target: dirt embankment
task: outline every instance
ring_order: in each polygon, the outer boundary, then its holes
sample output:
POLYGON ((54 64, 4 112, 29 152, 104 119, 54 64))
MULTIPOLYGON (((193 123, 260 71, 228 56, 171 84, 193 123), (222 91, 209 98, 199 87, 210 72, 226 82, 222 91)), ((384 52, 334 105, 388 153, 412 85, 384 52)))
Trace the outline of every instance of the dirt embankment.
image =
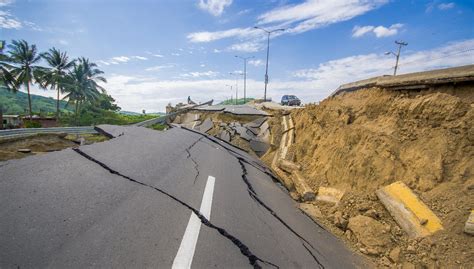
POLYGON ((108 140, 106 137, 98 134, 83 134, 79 136, 62 134, 37 134, 28 137, 18 138, 0 139, 0 162, 12 159, 20 159, 32 155, 36 155, 54 151, 58 151, 67 148, 75 147, 80 143, 79 138, 84 138, 84 143, 87 144, 108 140), (23 149, 28 151, 24 152, 18 152, 23 149))
POLYGON ((325 100, 318 105, 309 105, 304 109, 293 111, 292 116, 295 123, 296 139, 293 148, 295 162, 301 165, 310 186, 315 190, 320 186, 330 186, 346 192, 338 206, 318 204, 322 212, 322 222, 356 249, 372 257, 379 266, 397 267, 403 264, 433 267, 457 267, 472 268, 474 264, 474 237, 463 233, 463 227, 474 204, 474 86, 459 86, 455 88, 440 88, 422 91, 390 91, 374 88, 344 94, 325 100), (393 220, 375 196, 375 190, 396 181, 403 181, 432 209, 443 222, 444 230, 423 239, 409 239, 393 220), (368 216, 377 221, 378 228, 369 223, 365 231, 375 230, 370 234, 356 233, 347 230, 347 220, 359 215, 368 216), (384 248, 376 253, 368 253, 364 247, 364 240, 381 240, 384 248), (384 229, 388 234, 376 238, 384 229))

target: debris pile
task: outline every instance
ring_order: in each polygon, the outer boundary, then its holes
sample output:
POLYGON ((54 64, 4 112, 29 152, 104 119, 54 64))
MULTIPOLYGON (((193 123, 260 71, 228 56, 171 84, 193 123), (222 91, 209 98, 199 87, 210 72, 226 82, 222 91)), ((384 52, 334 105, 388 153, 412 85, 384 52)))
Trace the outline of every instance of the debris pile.
POLYGON ((224 108, 204 107, 175 117, 173 123, 178 124, 187 128, 210 134, 232 144, 261 156, 266 153, 270 146, 270 127, 267 121, 267 114, 257 115, 242 115, 222 112, 224 108))
MULTIPOLYGON (((403 90, 391 91, 377 88, 363 89, 355 92, 345 93, 325 100, 318 105, 309 105, 302 109, 290 112, 295 126, 294 144, 289 145, 287 161, 292 161, 301 168, 299 172, 316 195, 316 199, 300 206, 302 210, 326 226, 356 249, 372 258, 379 267, 423 266, 428 267, 472 267, 474 263, 474 237, 465 232, 466 227, 473 224, 467 220, 474 206, 474 90, 471 85, 462 84, 455 86, 434 88, 427 90, 407 91, 403 90), (411 214, 411 218, 394 217, 397 213, 386 202, 382 203, 376 192, 396 182, 399 186, 392 191, 392 195, 412 199, 398 203, 404 214, 411 214), (419 227, 428 233, 417 234, 412 230, 419 227), (414 226, 400 224, 404 221, 411 221, 414 226), (436 219, 440 220, 440 227, 436 226, 436 219)), ((262 158, 271 165, 276 151, 271 151, 262 158)), ((273 140, 280 142, 285 127, 280 126, 283 131, 273 140)))

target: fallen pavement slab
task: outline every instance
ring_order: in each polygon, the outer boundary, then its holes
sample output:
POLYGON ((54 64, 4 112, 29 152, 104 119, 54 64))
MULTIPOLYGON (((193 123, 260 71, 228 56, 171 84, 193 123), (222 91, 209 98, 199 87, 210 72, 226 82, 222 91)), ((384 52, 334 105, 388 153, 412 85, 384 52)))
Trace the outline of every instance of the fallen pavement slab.
POLYGON ((244 124, 244 126, 249 127, 260 128, 263 123, 266 122, 266 118, 264 117, 260 117, 262 118, 259 118, 251 122, 244 124))
POLYGON ((264 155, 268 150, 270 146, 269 144, 263 141, 261 141, 258 139, 251 139, 249 143, 252 150, 260 157, 264 155))
POLYGON ((213 128, 213 124, 212 120, 208 118, 208 119, 205 120, 199 127, 199 131, 205 133, 212 129, 213 128))
POLYGON ((219 137, 221 139, 225 141, 229 142, 231 138, 230 133, 226 130, 224 130, 220 132, 219 137))
POLYGON ((382 188, 376 191, 377 196, 395 220, 408 235, 410 237, 414 238, 425 237, 443 229, 441 221, 403 182, 399 181, 382 188))
POLYGON ((293 177, 296 190, 301 195, 301 199, 304 201, 313 201, 315 198, 315 193, 307 184, 305 179, 301 174, 299 171, 296 170, 291 174, 295 176, 293 177))
POLYGON ((334 188, 326 187, 319 187, 319 188, 318 192, 315 200, 329 203, 338 204, 342 198, 345 192, 334 188))
POLYGON ((280 159, 278 163, 278 166, 283 170, 289 173, 293 173, 292 172, 297 170, 301 170, 301 166, 296 164, 296 163, 286 160, 282 159, 280 159))

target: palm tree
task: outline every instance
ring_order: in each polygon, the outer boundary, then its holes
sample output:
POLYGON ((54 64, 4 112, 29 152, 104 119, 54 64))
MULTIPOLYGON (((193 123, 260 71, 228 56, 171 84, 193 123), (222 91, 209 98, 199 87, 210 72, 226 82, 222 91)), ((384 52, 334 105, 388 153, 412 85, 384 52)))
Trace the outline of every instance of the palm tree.
POLYGON ((68 100, 68 104, 73 103, 75 104, 75 120, 77 125, 78 115, 80 111, 81 104, 85 102, 92 102, 99 99, 101 93, 105 93, 105 89, 97 83, 102 82, 106 83, 106 79, 100 75, 104 72, 96 68, 97 65, 84 58, 80 58, 77 63, 74 63, 73 69, 68 74, 64 82, 64 91, 68 94, 63 98, 68 100))
POLYGON ((0 89, 12 90, 15 91, 17 90, 16 85, 17 84, 15 79, 11 73, 9 71, 12 66, 8 63, 10 61, 9 57, 3 54, 0 54, 0 89))
POLYGON ((30 45, 24 40, 13 40, 11 45, 7 46, 10 48, 9 55, 9 61, 12 63, 10 71, 11 74, 15 79, 16 86, 20 86, 22 85, 26 87, 28 96, 29 111, 30 119, 32 119, 32 110, 30 90, 30 84, 39 81, 40 73, 42 68, 36 65, 41 59, 41 55, 37 51, 36 45, 30 45))
POLYGON ((46 69, 44 73, 41 76, 41 83, 44 88, 49 88, 57 90, 56 119, 58 122, 60 110, 59 108, 60 100, 60 91, 64 91, 64 81, 68 70, 74 66, 75 60, 69 61, 69 57, 67 56, 66 52, 62 52, 53 47, 52 49, 42 55, 48 64, 50 68, 46 69))
MULTIPOLYGON (((16 82, 14 78, 9 71, 11 67, 8 63, 8 56, 4 55, 0 53, 0 90, 5 90, 9 91, 11 90, 16 91, 16 82)), ((0 129, 3 129, 3 108, 0 103, 0 129)))

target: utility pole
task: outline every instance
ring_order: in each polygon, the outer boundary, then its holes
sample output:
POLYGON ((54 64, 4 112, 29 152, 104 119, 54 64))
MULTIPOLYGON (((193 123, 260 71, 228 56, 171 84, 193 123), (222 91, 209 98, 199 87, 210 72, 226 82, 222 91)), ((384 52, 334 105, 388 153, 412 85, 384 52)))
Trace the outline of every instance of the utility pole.
MULTIPOLYGON (((3 108, 1 104, 0 105, 0 130, 4 129, 3 128, 3 108)), ((1 40, 0 41, 0 54, 3 54, 3 50, 5 46, 5 41, 1 40)))
POLYGON ((388 55, 393 54, 396 58, 396 63, 394 69, 394 74, 393 74, 395 77, 398 69, 399 60, 401 52, 402 45, 403 46, 407 46, 408 44, 408 43, 401 41, 396 41, 394 42, 398 45, 398 49, 397 53, 395 53, 391 51, 385 53, 385 55, 388 55))
POLYGON ((236 77, 236 83, 235 88, 236 86, 235 91, 236 91, 235 96, 235 105, 239 104, 238 103, 238 76, 243 74, 239 73, 231 72, 228 74, 233 75, 237 76, 236 77))
POLYGON ((235 55, 236 58, 239 58, 243 60, 244 62, 244 103, 246 103, 246 72, 247 74, 246 69, 247 60, 255 57, 253 56, 247 57, 243 57, 235 55))
POLYGON ((233 97, 232 99, 233 95, 232 92, 233 94, 232 87, 234 86, 226 84, 225 86, 230 87, 231 93, 231 97, 230 101, 232 104, 233 97))
POLYGON ((270 37, 271 33, 279 31, 285 31, 285 29, 277 29, 269 31, 260 27, 256 26, 253 28, 258 29, 259 29, 267 33, 267 53, 266 64, 265 81, 264 100, 265 101, 266 101, 266 97, 268 80, 268 73, 269 55, 269 51, 270 37))

